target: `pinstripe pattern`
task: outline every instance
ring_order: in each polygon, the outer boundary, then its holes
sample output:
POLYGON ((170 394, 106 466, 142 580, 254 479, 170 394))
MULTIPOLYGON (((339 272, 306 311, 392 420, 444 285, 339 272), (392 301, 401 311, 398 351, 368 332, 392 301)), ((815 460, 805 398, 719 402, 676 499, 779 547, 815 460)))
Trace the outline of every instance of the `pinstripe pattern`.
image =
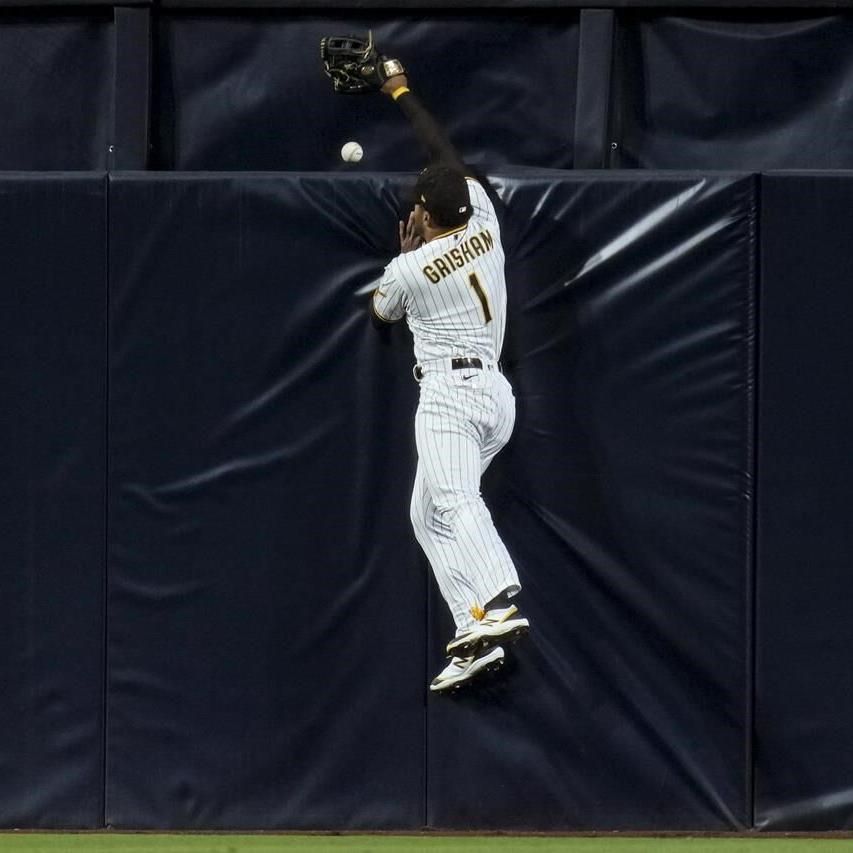
POLYGON ((494 526, 489 512, 480 494, 480 477, 497 453, 508 441, 514 425, 514 401, 508 381, 497 370, 427 374, 421 384, 420 400, 415 420, 415 430, 419 461, 409 514, 416 536, 430 562, 441 592, 451 610, 457 629, 464 630, 473 623, 470 607, 484 604, 504 590, 515 592, 520 588, 514 565, 494 526))
POLYGON ((515 418, 515 404, 510 384, 497 369, 447 370, 452 357, 477 357, 493 367, 503 346, 506 314, 506 287, 499 224, 492 205, 481 185, 469 178, 469 194, 474 212, 466 227, 437 238, 411 252, 401 254, 390 263, 373 296, 373 309, 380 317, 393 322, 405 316, 414 338, 415 357, 425 369, 414 427, 419 459, 410 509, 410 515, 415 534, 429 560, 441 592, 449 606, 459 633, 473 625, 471 606, 481 606, 505 590, 514 595, 520 588, 515 566, 497 532, 480 493, 480 476, 511 436, 515 418))

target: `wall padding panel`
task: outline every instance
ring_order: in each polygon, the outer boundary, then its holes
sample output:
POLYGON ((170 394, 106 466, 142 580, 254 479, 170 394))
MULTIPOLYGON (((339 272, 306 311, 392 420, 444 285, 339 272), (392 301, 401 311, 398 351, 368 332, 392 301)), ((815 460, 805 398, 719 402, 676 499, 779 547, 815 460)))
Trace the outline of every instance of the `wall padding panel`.
POLYGON ((106 352, 106 197, 104 176, 22 175, 0 177, 0 269, 4 270, 0 298, 0 481, 0 684, 0 825, 8 827, 96 827, 102 823, 103 723, 106 352))
POLYGON ((424 810, 424 652, 425 574, 417 567, 407 512, 413 442, 407 417, 416 393, 405 348, 376 336, 367 319, 363 293, 393 249, 396 207, 393 185, 375 178, 138 176, 111 180, 111 394, 110 427, 111 510, 107 820, 120 827, 382 828, 422 826, 424 810))
MULTIPOLYGON (((430 826, 520 829, 737 829, 749 823, 748 749, 752 467, 753 323, 756 181, 749 176, 613 176, 606 180, 583 173, 508 184, 505 235, 511 312, 505 361, 519 404, 513 441, 487 472, 485 490, 525 587, 518 600, 534 626, 529 640, 515 648, 505 681, 455 701, 430 700, 428 720, 428 813, 430 826)), ((433 670, 451 630, 440 602, 434 602, 429 648, 433 670)))
POLYGON ((408 526, 408 500, 414 472, 412 355, 405 328, 378 336, 364 316, 366 293, 392 253, 406 180, 376 176, 119 177, 111 182, 110 558, 108 822, 118 826, 227 827, 728 828, 746 825, 753 275, 755 180, 742 176, 614 178, 551 174, 501 178, 512 311, 504 361, 520 404, 516 435, 484 484, 526 586, 522 601, 535 627, 500 683, 456 702, 427 697, 426 684, 440 664, 449 626, 420 555, 408 526))
POLYGON ((850 274, 853 253, 847 224, 853 197, 853 178, 848 174, 770 174, 762 177, 761 334, 759 432, 759 534, 756 696, 756 823, 761 829, 812 831, 853 828, 853 796, 851 790, 853 739, 849 722, 853 714, 853 675, 849 664, 853 634, 848 605, 853 590, 850 509, 853 499, 853 458, 850 451, 853 417, 850 387, 853 359, 849 321, 853 307, 850 274))

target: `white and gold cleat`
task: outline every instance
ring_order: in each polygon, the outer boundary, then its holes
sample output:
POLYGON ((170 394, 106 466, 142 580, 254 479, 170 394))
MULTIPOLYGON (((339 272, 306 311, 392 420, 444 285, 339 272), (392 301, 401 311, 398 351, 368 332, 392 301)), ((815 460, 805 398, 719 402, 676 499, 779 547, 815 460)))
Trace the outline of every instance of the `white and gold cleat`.
POLYGON ((529 633, 529 620, 520 616, 518 609, 514 604, 509 607, 484 611, 472 607, 472 612, 478 620, 468 632, 454 638, 447 646, 447 656, 463 657, 472 655, 501 643, 512 643, 529 633))
POLYGON ((449 664, 433 680, 430 685, 430 692, 449 692, 468 684, 479 677, 498 669, 503 665, 505 656, 502 647, 493 647, 478 655, 471 655, 467 657, 453 657, 449 664))

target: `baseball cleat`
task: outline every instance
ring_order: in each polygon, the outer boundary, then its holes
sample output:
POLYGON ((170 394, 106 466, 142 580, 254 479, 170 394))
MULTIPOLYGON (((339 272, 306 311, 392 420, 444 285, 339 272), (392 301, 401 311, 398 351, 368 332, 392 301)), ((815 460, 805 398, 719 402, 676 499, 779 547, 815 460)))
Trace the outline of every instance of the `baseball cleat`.
POLYGON ((500 668, 503 664, 505 655, 503 649, 499 647, 492 647, 479 656, 473 655, 466 657, 454 657, 441 673, 430 683, 430 692, 452 692, 470 683, 477 678, 500 668))
POLYGON ((464 657, 481 652, 498 644, 514 642, 527 634, 529 630, 529 621, 519 615, 518 609, 514 604, 506 608, 489 610, 482 617, 468 632, 453 639, 447 646, 447 656, 464 657))

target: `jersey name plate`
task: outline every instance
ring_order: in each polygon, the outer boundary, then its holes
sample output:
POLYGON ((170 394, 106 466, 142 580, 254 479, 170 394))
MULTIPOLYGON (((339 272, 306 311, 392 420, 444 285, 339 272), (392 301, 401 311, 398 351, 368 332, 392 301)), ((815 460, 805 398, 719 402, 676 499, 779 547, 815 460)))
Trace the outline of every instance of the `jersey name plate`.
POLYGON ((453 271, 462 267, 476 258, 492 250, 494 246, 494 240, 489 230, 483 229, 477 234, 461 242, 458 246, 453 248, 423 267, 423 273, 430 282, 437 283, 453 271))

